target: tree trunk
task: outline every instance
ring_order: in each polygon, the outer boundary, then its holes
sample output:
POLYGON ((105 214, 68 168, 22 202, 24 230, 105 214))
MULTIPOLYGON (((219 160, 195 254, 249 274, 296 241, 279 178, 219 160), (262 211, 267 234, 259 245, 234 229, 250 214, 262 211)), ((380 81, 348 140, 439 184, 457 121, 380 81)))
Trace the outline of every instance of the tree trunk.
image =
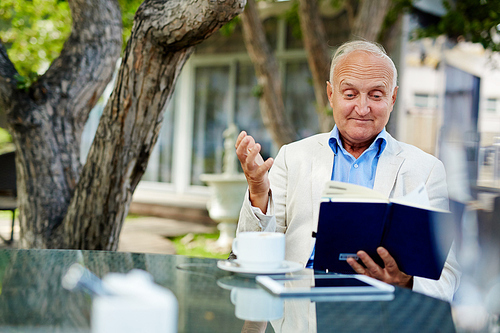
POLYGON ((334 122, 331 112, 327 112, 330 106, 326 92, 326 81, 330 80, 329 76, 329 72, 331 56, 331 52, 328 47, 326 33, 319 12, 318 4, 317 0, 299 0, 299 17, 301 30, 303 35, 303 39, 309 65, 313 79, 315 96, 321 131, 325 132, 329 131, 333 128, 334 122))
POLYGON ((243 9, 245 0, 220 0, 216 1, 146 0, 137 12, 131 37, 119 73, 115 89, 103 113, 95 139, 83 170, 79 162, 80 137, 89 113, 111 78, 121 49, 121 18, 117 0, 69 0, 73 18, 73 30, 60 55, 45 74, 27 91, 16 89, 15 68, 7 58, 4 48, 0 47, 0 106, 7 111, 9 125, 17 150, 18 190, 22 247, 95 249, 112 250, 117 249, 119 232, 136 186, 144 172, 151 151, 157 139, 162 120, 162 113, 171 95, 176 78, 195 45, 208 37, 243 9))
POLYGON ((263 123, 270 133, 275 143, 280 146, 296 140, 298 136, 293 126, 286 115, 282 93, 282 86, 279 69, 278 62, 266 40, 263 26, 258 14, 257 8, 254 0, 248 0, 246 7, 241 17, 242 18, 243 34, 246 47, 255 69, 258 82, 262 90, 262 94, 260 97, 260 107, 263 123))
POLYGON ((139 8, 136 14, 131 36, 119 71, 115 89, 103 113, 98 129, 79 183, 74 194, 61 230, 61 245, 66 248, 116 250, 123 221, 127 214, 132 195, 146 168, 149 157, 157 140, 162 123, 163 112, 172 95, 176 80, 185 62, 193 51, 195 45, 203 41, 243 10, 245 0, 207 1, 168 1, 146 0, 139 8))
POLYGON ((51 65, 47 72, 33 85, 27 91, 16 89, 15 68, 7 59, 9 71, 2 75, 4 79, 0 84, 6 92, 2 104, 7 113, 10 131, 16 146, 16 159, 21 247, 58 247, 54 240, 55 231, 59 229, 66 214, 67 208, 79 179, 81 165, 79 160, 81 133, 90 112, 112 77, 121 49, 122 40, 121 31, 121 14, 117 1, 96 0, 92 1, 74 0, 69 2, 73 18, 72 33, 66 42, 60 55, 51 65))
MULTIPOLYGON (((398 16, 397 20, 379 35, 380 40, 379 41, 384 47, 389 56, 393 59, 398 70, 398 81, 400 82, 403 73, 404 61, 404 54, 402 51, 401 44, 402 40, 401 36, 403 32, 403 22, 404 12, 400 12, 398 16)), ((398 124, 399 112, 402 112, 400 105, 401 97, 397 99, 397 100, 386 127, 387 131, 397 138, 399 133, 398 128, 398 124)))
MULTIPOLYGON (((357 39, 361 38, 370 41, 377 41, 378 36, 387 13, 392 4, 392 0, 361 0, 358 5, 357 12, 352 23, 351 32, 353 39, 357 39)), ((348 6, 352 4, 352 2, 346 1, 346 5, 348 6)), ((347 11, 351 12, 354 10, 349 10, 347 11)))
MULTIPOLYGON (((396 25, 394 25, 385 32, 386 36, 380 36, 386 16, 393 5, 393 1, 389 0, 378 0, 376 1, 362 0, 357 4, 357 8, 354 8, 354 1, 346 0, 346 6, 350 14, 356 13, 352 18, 352 28, 351 35, 353 39, 358 39, 360 38, 371 41, 380 41, 385 48, 389 56, 394 48, 394 43, 398 37, 395 33, 397 33, 396 25)), ((396 134, 397 124, 397 106, 392 114, 386 127, 388 131, 394 135, 396 134)), ((398 61, 392 57, 394 62, 398 64, 398 61)))

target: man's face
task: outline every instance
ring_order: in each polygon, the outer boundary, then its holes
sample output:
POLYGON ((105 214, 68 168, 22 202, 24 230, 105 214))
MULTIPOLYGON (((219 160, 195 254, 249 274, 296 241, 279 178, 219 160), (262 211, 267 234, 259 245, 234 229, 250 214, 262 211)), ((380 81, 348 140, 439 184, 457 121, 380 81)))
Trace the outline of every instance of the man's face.
POLYGON ((334 120, 345 143, 353 145, 369 145, 386 125, 396 100, 397 87, 392 87, 393 73, 388 60, 377 57, 369 53, 361 51, 354 51, 346 56, 336 65, 333 75, 333 82, 327 84, 327 92, 330 104, 333 110, 334 120))

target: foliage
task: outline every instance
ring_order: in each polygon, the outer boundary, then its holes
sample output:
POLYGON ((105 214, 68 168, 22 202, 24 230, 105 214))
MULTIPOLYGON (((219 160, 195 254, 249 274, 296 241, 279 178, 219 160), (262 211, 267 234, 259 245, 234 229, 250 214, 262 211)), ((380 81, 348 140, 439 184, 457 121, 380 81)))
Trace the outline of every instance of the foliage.
POLYGON ((408 11, 412 8, 412 4, 414 0, 392 0, 392 5, 389 11, 388 11, 384 20, 382 28, 379 33, 378 40, 381 40, 382 38, 387 32, 397 21, 401 14, 408 11))
POLYGON ((263 93, 263 86, 259 84, 257 84, 253 86, 251 90, 251 95, 254 97, 258 98, 262 97, 263 93))
POLYGON ((8 143, 12 142, 12 138, 10 134, 5 129, 1 128, 0 129, 0 145, 7 143, 8 143))
MULTIPOLYGON (((0 5, 0 39, 6 47, 10 59, 14 64, 19 73, 20 88, 27 88, 37 77, 36 73, 43 74, 52 62, 60 53, 64 43, 70 34, 72 21, 70 9, 67 1, 61 0, 1 0, 0 5)), ((130 35, 135 13, 143 0, 118 0, 122 11, 124 48, 130 35)))
POLYGON ((214 233, 210 234, 190 234, 183 236, 174 237, 170 238, 173 242, 176 249, 177 254, 195 257, 213 258, 220 259, 228 259, 229 253, 227 252, 221 253, 216 250, 211 248, 215 248, 214 244, 216 240, 219 236, 219 233, 214 233))
POLYGON ((240 16, 236 16, 230 21, 226 24, 219 30, 221 35, 227 37, 232 35, 236 28, 241 22, 241 20, 240 16))
POLYGON ((297 0, 293 0, 292 6, 284 13, 284 17, 287 23, 287 24, 291 26, 291 32, 293 36, 297 39, 302 39, 302 33, 300 25, 299 12, 299 4, 297 0))
POLYGON ((14 145, 12 142, 12 138, 8 131, 2 128, 0 128, 0 154, 6 152, 14 150, 14 145))
POLYGON ((123 35, 123 50, 124 50, 131 33, 134 17, 137 10, 140 5, 144 0, 118 0, 122 13, 123 35))
POLYGON ((493 51, 500 51, 500 1, 486 0, 457 0, 452 2, 445 0, 442 2, 448 12, 436 23, 416 31, 416 38, 431 37, 436 37, 440 35, 446 35, 455 42, 464 41, 468 41, 476 43, 481 43, 485 49, 489 49, 493 51))
POLYGON ((17 83, 17 88, 22 89, 27 91, 32 84, 36 82, 39 76, 38 73, 33 72, 29 72, 28 76, 22 76, 18 74, 15 74, 14 77, 16 79, 17 83))
POLYGON ((64 42, 70 34, 71 18, 69 7, 67 1, 53 0, 1 0, 0 5, 0 38, 7 48, 10 59, 15 65, 20 75, 26 78, 33 77, 32 72, 41 73, 45 71, 53 60, 59 55, 64 42))

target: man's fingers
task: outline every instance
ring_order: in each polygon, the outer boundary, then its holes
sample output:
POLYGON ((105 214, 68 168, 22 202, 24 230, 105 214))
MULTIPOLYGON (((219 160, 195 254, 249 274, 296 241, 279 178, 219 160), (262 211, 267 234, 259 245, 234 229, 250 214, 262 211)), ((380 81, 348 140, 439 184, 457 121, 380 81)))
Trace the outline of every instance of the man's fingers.
POLYGON ((257 184, 261 182, 266 181, 266 175, 274 162, 272 158, 267 159, 263 164, 252 170, 252 172, 247 175, 247 180, 251 181, 257 184))
POLYGON ((274 163, 274 159, 270 157, 270 158, 267 159, 263 164, 263 166, 266 171, 266 172, 271 168, 274 163))
POLYGON ((235 145, 236 150, 239 146, 241 142, 247 135, 248 134, 244 131, 241 131, 237 138, 235 145))
POLYGON ((251 161, 255 161, 259 166, 262 165, 263 161, 261 158, 258 162, 257 157, 260 152, 261 148, 261 147, 259 143, 255 143, 252 145, 249 144, 248 148, 248 155, 247 160, 251 161))
POLYGON ((271 158, 269 158, 259 166, 257 170, 257 174, 260 176, 264 176, 269 170, 272 166, 274 162, 275 161, 271 158))
POLYGON ((242 164, 246 162, 247 158, 248 158, 249 150, 255 143, 254 139, 250 136, 244 136, 241 140, 236 149, 236 151, 238 158, 242 164))
POLYGON ((357 255, 362 261, 366 267, 366 269, 370 274, 371 276, 380 278, 382 268, 377 264, 373 261, 373 260, 366 252, 362 251, 358 251, 357 255))
POLYGON ((364 267, 357 262, 354 258, 348 258, 347 261, 348 264, 353 268, 356 273, 361 274, 368 275, 364 267))
POLYGON ((384 263, 385 268, 389 273, 398 272, 399 272, 399 269, 395 260, 394 259, 385 248, 381 247, 379 247, 378 249, 377 247, 377 252, 383 261, 384 263))

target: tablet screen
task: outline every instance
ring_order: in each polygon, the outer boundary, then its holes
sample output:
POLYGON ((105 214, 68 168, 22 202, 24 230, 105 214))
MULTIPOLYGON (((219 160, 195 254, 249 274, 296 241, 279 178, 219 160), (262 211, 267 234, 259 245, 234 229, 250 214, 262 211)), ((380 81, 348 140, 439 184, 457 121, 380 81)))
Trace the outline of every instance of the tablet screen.
POLYGON ((328 294, 332 295, 339 294, 362 294, 385 293, 392 293, 395 287, 365 276, 353 275, 306 275, 304 276, 258 276, 257 281, 260 285, 274 294, 279 295, 309 295, 328 294))
POLYGON ((327 278, 320 276, 322 277, 315 277, 314 279, 311 277, 299 279, 300 278, 291 279, 281 278, 273 278, 276 282, 288 289, 293 288, 316 287, 329 287, 333 288, 338 287, 372 287, 372 285, 361 280, 354 278, 350 277, 342 278, 327 278))
POLYGON ((372 286, 367 283, 363 281, 357 279, 351 278, 319 278, 321 279, 316 278, 315 281, 315 286, 318 287, 345 287, 368 286, 372 286))

